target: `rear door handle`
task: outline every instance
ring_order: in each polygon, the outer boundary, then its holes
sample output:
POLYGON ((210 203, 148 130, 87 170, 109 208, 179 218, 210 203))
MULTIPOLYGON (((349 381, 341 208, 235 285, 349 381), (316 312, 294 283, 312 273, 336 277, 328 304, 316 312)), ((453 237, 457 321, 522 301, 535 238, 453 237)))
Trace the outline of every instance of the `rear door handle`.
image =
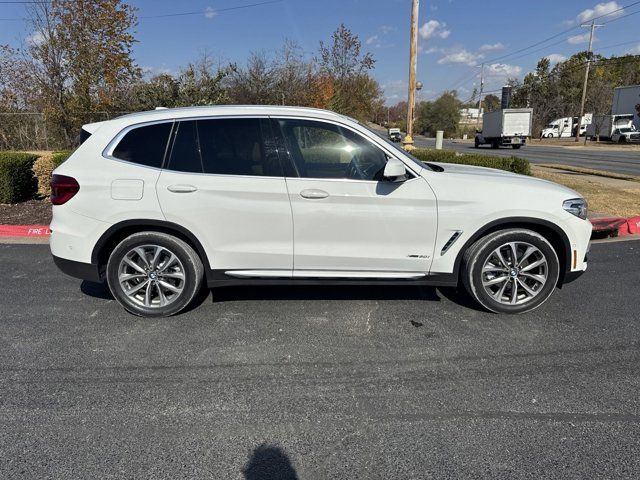
POLYGON ((329 197, 329 193, 325 191, 317 189, 308 189, 300 191, 300 195, 304 198, 311 199, 321 199, 329 197))
POLYGON ((176 185, 171 185, 167 187, 169 191, 176 193, 188 193, 197 191, 197 187, 192 185, 178 184, 176 185))

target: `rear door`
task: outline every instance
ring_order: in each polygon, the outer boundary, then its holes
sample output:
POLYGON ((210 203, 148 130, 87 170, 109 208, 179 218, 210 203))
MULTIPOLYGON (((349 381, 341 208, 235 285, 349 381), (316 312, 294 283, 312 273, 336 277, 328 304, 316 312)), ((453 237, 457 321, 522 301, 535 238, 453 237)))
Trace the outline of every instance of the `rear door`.
POLYGON ((166 163, 157 183, 157 192, 162 211, 168 221, 182 225, 197 236, 207 253, 211 269, 221 270, 232 276, 291 276, 293 262, 292 217, 286 185, 277 153, 273 145, 268 119, 237 117, 176 121, 166 163))

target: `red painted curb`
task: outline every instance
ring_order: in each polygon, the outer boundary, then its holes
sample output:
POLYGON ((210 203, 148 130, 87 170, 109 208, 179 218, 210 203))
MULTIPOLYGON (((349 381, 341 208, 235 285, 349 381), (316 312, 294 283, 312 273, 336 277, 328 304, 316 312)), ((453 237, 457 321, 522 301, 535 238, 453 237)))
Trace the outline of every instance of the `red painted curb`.
POLYGON ((593 233, 600 234, 604 234, 616 236, 621 236, 632 235, 640 233, 640 217, 634 217, 627 219, 620 217, 603 217, 591 219, 593 233))
POLYGON ((48 226, 36 225, 0 225, 0 236, 9 237, 46 237, 50 236, 51 232, 48 226))

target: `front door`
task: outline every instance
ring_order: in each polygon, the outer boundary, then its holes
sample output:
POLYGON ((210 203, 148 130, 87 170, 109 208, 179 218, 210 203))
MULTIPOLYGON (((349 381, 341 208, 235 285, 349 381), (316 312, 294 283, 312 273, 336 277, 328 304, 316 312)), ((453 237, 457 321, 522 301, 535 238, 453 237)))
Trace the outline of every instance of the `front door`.
POLYGON ((233 276, 291 276, 293 261, 292 216, 286 185, 276 150, 270 145, 271 133, 268 119, 235 118, 231 119, 209 119, 178 121, 175 125, 167 163, 159 178, 156 188, 162 210, 167 220, 181 225, 191 231, 201 242, 207 254, 211 270, 221 270, 233 276))
POLYGON ((424 179, 410 173, 404 182, 394 182, 383 178, 382 174, 388 158, 384 151, 359 133, 345 126, 323 121, 278 118, 273 121, 275 133, 280 134, 293 170, 286 180, 293 213, 294 235, 294 277, 365 277, 418 278, 428 273, 432 259, 437 225, 437 212, 435 196, 424 179))

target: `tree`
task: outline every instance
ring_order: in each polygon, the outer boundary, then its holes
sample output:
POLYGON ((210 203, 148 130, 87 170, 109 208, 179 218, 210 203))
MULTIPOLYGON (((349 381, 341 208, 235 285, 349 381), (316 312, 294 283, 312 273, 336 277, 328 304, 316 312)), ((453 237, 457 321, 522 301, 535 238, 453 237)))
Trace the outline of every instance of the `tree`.
POLYGON ((152 77, 147 81, 141 81, 132 88, 130 93, 131 99, 130 103, 131 109, 136 111, 145 110, 151 110, 161 106, 170 108, 178 106, 179 102, 179 82, 174 76, 164 73, 152 77))
POLYGON ((176 106, 209 105, 213 105, 223 103, 227 100, 227 92, 224 86, 223 81, 229 73, 231 67, 224 68, 220 67, 216 67, 210 56, 205 52, 196 60, 188 64, 179 74, 177 79, 178 87, 178 97, 176 106))
POLYGON ((445 136, 450 137, 456 134, 460 120, 460 110, 462 103, 457 97, 457 91, 449 91, 443 93, 438 99, 432 102, 422 102, 418 105, 417 112, 416 130, 422 134, 435 135, 436 131, 443 130, 445 136))
POLYGON ((80 124, 90 118, 89 113, 103 111, 116 111, 122 108, 128 90, 141 74, 131 55, 134 38, 131 31, 136 25, 135 9, 119 0, 53 0, 49 2, 36 2, 30 9, 31 42, 24 53, 37 86, 38 98, 32 101, 42 109, 50 125, 61 127, 61 134, 67 144, 75 137, 80 124))
POLYGON ((381 96, 381 90, 377 82, 369 75, 369 71, 375 66, 375 60, 370 53, 362 54, 362 45, 357 35, 354 34, 342 23, 333 34, 331 46, 321 41, 319 51, 319 66, 321 74, 331 79, 334 85, 332 98, 329 106, 332 110, 364 120, 371 118, 377 102, 381 96))

